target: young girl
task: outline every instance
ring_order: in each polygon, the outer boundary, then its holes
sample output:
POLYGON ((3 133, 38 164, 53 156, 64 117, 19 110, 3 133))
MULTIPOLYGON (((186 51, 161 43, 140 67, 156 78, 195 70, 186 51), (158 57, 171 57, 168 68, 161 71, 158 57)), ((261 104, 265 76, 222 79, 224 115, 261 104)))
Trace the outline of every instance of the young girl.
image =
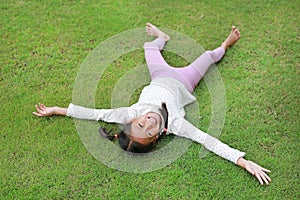
POLYGON ((63 115, 81 119, 96 120, 101 120, 107 122, 123 124, 125 126, 120 133, 113 136, 107 135, 103 129, 99 129, 100 133, 109 139, 117 139, 122 149, 132 152, 139 153, 146 153, 153 149, 155 142, 165 133, 172 133, 176 135, 190 139, 204 145, 207 149, 245 169, 259 180, 260 184, 267 184, 271 181, 270 177, 266 174, 269 170, 262 167, 251 161, 244 159, 245 153, 232 148, 200 130, 187 121, 184 117, 184 107, 197 99, 191 94, 211 64, 218 62, 223 56, 228 48, 237 42, 240 37, 240 33, 237 28, 233 26, 230 34, 218 48, 212 51, 206 51, 191 64, 182 68, 173 68, 166 63, 160 52, 163 48, 166 42, 170 40, 169 36, 148 22, 146 26, 146 31, 148 35, 156 37, 154 41, 145 43, 144 46, 146 60, 151 77, 151 83, 143 89, 138 102, 129 107, 125 107, 114 109, 95 109, 85 108, 71 103, 68 108, 52 107, 47 107, 41 103, 35 106, 37 112, 32 113, 38 116, 43 117, 54 115, 63 115))

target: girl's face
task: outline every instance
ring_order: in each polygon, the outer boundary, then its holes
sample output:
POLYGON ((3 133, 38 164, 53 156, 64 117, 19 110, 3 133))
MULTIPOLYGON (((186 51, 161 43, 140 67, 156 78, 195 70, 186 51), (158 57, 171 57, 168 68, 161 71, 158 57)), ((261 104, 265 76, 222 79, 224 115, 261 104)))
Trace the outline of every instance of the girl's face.
POLYGON ((131 128, 130 140, 146 145, 152 142, 158 138, 158 133, 159 133, 162 121, 161 116, 154 112, 150 112, 146 114, 137 118, 133 119, 132 123, 131 128))

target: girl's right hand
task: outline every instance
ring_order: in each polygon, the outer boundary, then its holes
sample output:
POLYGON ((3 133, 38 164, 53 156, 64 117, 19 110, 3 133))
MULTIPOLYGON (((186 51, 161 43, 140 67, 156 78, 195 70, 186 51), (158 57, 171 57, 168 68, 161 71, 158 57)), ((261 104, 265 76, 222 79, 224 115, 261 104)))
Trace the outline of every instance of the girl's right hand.
POLYGON ((40 117, 44 117, 51 116, 56 114, 56 107, 47 107, 43 104, 39 103, 38 105, 35 105, 35 107, 37 111, 38 112, 33 112, 33 114, 40 117))

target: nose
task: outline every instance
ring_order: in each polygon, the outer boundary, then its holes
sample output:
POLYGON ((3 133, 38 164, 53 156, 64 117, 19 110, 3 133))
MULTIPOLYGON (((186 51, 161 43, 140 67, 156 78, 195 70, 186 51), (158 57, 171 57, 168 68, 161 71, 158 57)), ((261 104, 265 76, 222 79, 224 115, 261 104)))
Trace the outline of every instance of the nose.
POLYGON ((144 117, 139 120, 139 125, 143 126, 144 127, 146 123, 147 119, 146 121, 146 117, 144 117))

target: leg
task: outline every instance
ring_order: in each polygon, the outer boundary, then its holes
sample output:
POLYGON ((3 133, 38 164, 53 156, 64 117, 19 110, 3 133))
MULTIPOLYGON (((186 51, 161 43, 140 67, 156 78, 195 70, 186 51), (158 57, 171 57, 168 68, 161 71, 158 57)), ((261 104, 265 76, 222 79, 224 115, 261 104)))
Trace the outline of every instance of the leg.
POLYGON ((188 66, 184 68, 181 68, 175 69, 184 76, 186 80, 190 84, 190 88, 194 88, 192 90, 196 87, 198 83, 204 75, 210 66, 212 64, 217 62, 221 60, 221 59, 224 55, 226 50, 238 41, 240 37, 240 33, 237 28, 233 26, 231 32, 227 38, 225 40, 220 47, 212 51, 207 51, 205 52, 192 63, 188 66))
POLYGON ((160 52, 163 48, 165 44, 170 38, 169 36, 161 31, 156 27, 153 25, 149 23, 147 23, 146 27, 146 31, 148 35, 152 36, 157 37, 154 41, 150 42, 146 42, 144 45, 145 55, 145 57, 150 74, 152 79, 156 78, 156 77, 162 73, 165 69, 170 67, 165 61, 160 52))
POLYGON ((186 82, 188 82, 189 86, 189 87, 186 88, 191 92, 193 91, 210 66, 215 62, 212 56, 213 54, 214 56, 216 51, 217 52, 221 54, 217 56, 223 57, 225 50, 221 47, 218 48, 212 51, 206 51, 194 61, 194 62, 187 66, 182 68, 176 68, 175 70, 179 73, 185 78, 186 82))
POLYGON ((160 52, 163 48, 165 44, 165 42, 164 40, 160 38, 156 38, 154 41, 150 42, 146 42, 144 45, 144 49, 146 62, 148 66, 150 71, 150 72, 154 69, 150 69, 151 68, 155 65, 159 65, 164 66, 168 65, 165 61, 160 52))

